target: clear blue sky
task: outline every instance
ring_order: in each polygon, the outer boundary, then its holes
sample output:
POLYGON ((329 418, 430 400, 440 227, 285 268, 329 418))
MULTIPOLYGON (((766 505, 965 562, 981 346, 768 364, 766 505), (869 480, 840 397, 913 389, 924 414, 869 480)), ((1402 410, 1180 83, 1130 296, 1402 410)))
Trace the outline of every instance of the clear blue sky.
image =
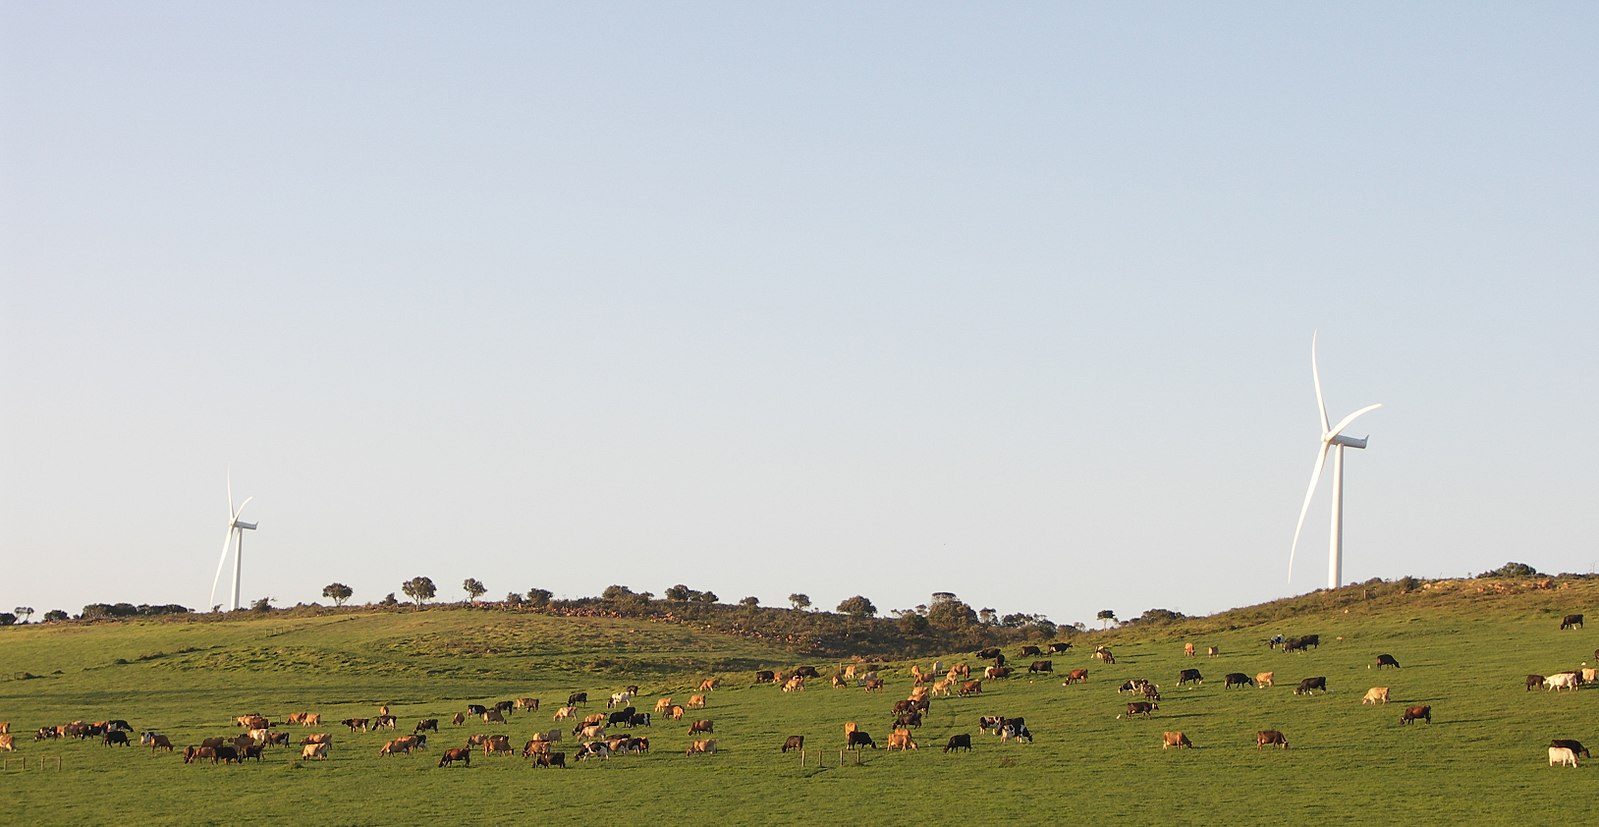
POLYGON ((1092 623, 1097 610, 1209 612, 1316 589, 1326 579, 1327 487, 1314 502, 1292 582, 1287 551, 1319 438, 1308 351, 1315 330, 1331 418, 1382 401, 1354 430, 1372 440, 1346 467, 1346 579, 1457 576, 1520 560, 1551 572, 1593 570, 1599 356, 1599 8, 1590 3, 1411 4, 71 3, 0 1, 0 609, 125 601, 205 606, 225 530, 225 470, 261 528, 247 539, 244 597, 311 602, 335 579, 371 601, 421 574, 453 600, 469 575, 498 595, 539 586, 575 598, 617 583, 659 594, 675 583, 779 606, 795 591, 828 608, 859 592, 887 612, 950 590, 975 606, 1092 623))

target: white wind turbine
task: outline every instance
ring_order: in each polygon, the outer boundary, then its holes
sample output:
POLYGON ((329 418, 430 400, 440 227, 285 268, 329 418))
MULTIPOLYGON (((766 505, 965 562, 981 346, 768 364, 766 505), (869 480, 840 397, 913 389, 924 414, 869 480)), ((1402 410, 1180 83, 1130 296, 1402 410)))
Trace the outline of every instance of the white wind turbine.
POLYGON ((1329 554, 1329 588, 1335 589, 1341 586, 1341 561, 1343 481, 1343 448, 1365 449, 1368 438, 1356 438, 1344 435, 1343 431, 1358 417, 1382 405, 1374 404, 1360 409, 1344 418, 1334 427, 1330 427, 1322 392, 1316 358, 1316 337, 1313 333, 1312 350, 1312 369, 1322 429, 1321 442, 1297 525, 1290 554, 1289 575, 1291 582, 1294 554, 1306 515, 1322 473, 1329 450, 1333 452, 1333 475, 1329 554))
POLYGON ((223 567, 226 561, 230 545, 235 545, 231 609, 236 610, 240 608, 239 600, 243 531, 257 529, 257 523, 240 521, 239 517, 245 506, 254 497, 248 497, 235 508, 233 504, 231 489, 231 473, 229 470, 227 486, 229 506, 229 516, 228 529, 211 592, 211 598, 207 605, 215 606, 215 593, 223 567))

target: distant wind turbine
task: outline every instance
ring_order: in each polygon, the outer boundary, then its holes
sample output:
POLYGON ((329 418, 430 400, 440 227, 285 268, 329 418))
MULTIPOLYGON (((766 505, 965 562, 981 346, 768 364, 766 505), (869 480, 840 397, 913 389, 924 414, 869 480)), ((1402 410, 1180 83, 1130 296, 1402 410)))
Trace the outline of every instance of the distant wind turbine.
POLYGON ((243 531, 257 529, 257 523, 245 522, 239 519, 245 506, 254 497, 248 497, 235 508, 231 491, 231 470, 229 470, 227 482, 229 517, 227 533, 207 606, 215 606, 215 593, 228 553, 230 545, 235 545, 231 609, 236 610, 240 608, 239 598, 242 561, 242 543, 243 531))
POLYGON ((1333 452, 1333 473, 1331 519, 1329 545, 1329 588, 1335 589, 1341 586, 1343 474, 1343 448, 1365 449, 1368 438, 1356 438, 1344 435, 1343 431, 1358 417, 1382 406, 1374 404, 1360 409, 1344 418, 1334 427, 1330 427, 1319 377, 1316 354, 1316 334, 1312 335, 1312 370, 1321 422, 1321 442, 1295 532, 1290 554, 1289 577, 1291 583, 1294 555, 1306 515, 1322 473, 1329 450, 1333 452))

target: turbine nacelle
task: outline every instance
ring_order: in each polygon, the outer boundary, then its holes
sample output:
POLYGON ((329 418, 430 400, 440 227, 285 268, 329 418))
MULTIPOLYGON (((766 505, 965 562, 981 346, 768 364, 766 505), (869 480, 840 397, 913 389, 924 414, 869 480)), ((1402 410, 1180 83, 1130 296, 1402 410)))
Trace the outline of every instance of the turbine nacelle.
MULTIPOLYGON (((253 523, 236 520, 232 523, 232 527, 244 530, 256 530, 258 523, 253 523)), ((1360 448, 1364 446, 1356 446, 1360 448)))
POLYGON ((1330 445, 1335 446, 1362 449, 1367 447, 1368 437, 1356 438, 1340 434, 1335 434, 1328 437, 1324 437, 1324 442, 1330 445))

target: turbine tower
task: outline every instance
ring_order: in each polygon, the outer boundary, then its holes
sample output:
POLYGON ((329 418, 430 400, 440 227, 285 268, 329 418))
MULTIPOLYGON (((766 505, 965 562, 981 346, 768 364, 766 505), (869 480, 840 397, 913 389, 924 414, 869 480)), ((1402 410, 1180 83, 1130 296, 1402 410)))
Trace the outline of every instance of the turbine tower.
POLYGON ((1311 501, 1322 474, 1329 450, 1333 455, 1333 474, 1331 516, 1329 546, 1329 588, 1335 589, 1341 586, 1343 472, 1343 448, 1365 449, 1368 439, 1346 436, 1343 432, 1357 417, 1382 406, 1374 404, 1360 409, 1344 418, 1334 427, 1330 427, 1319 377, 1316 355, 1316 337, 1313 333, 1312 348, 1312 371, 1320 416, 1321 430, 1321 441, 1291 546, 1289 570, 1290 583, 1297 542, 1311 501))
POLYGON ((234 545, 234 562, 231 607, 233 611, 239 609, 240 580, 242 565, 242 543, 243 531, 257 529, 257 523, 245 522, 239 519, 245 506, 254 497, 248 497, 234 508, 231 490, 231 471, 229 470, 227 484, 229 515, 228 529, 211 592, 211 597, 208 606, 215 606, 215 593, 223 567, 226 561, 230 545, 234 545))

